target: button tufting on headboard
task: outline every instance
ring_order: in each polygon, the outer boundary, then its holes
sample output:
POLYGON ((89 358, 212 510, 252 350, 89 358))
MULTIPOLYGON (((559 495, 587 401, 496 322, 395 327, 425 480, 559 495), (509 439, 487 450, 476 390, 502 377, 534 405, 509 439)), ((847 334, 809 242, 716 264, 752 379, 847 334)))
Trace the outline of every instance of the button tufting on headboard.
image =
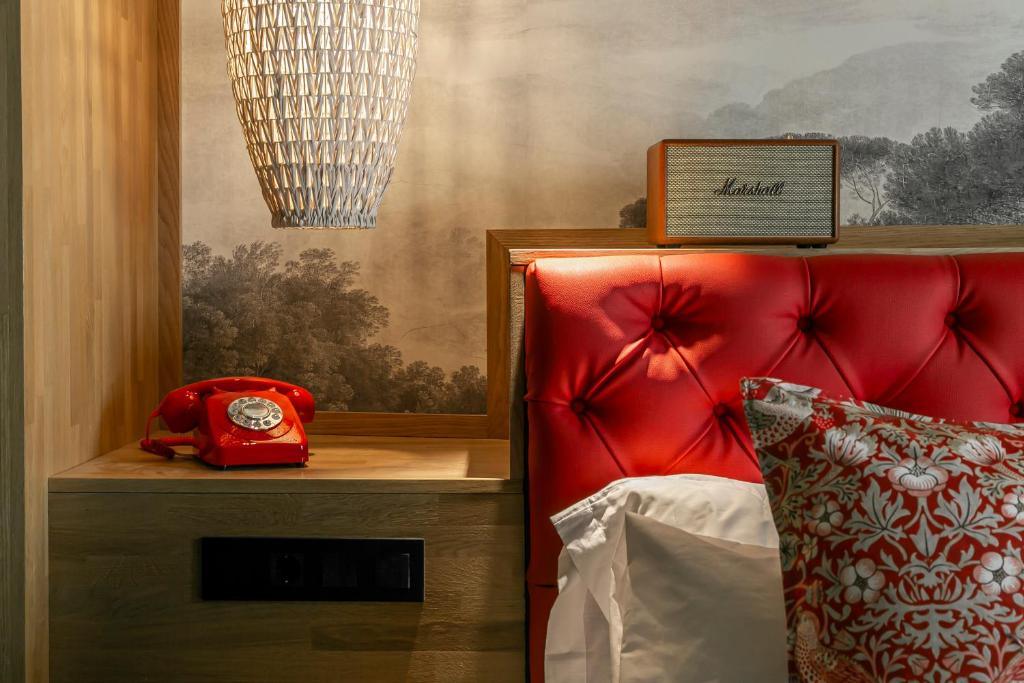
POLYGON ((528 478, 530 529, 531 643, 542 642, 560 544, 547 517, 622 476, 697 472, 758 481, 758 467, 743 422, 738 383, 742 376, 771 375, 919 413, 999 422, 1024 413, 1024 253, 948 256, 842 255, 807 258, 718 253, 659 256, 655 254, 536 260, 527 271, 525 325, 528 420, 528 478))

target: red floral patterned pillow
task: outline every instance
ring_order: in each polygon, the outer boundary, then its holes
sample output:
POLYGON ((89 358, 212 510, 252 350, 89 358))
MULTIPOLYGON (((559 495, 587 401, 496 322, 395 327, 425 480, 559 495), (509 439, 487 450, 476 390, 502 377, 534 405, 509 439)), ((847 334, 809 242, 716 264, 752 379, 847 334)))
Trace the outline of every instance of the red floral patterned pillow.
POLYGON ((1024 426, 945 422, 848 399, 830 399, 816 389, 769 379, 746 379, 742 385, 746 414, 779 531, 789 629, 791 680, 809 683, 992 681, 1024 681, 1024 539, 1024 426))

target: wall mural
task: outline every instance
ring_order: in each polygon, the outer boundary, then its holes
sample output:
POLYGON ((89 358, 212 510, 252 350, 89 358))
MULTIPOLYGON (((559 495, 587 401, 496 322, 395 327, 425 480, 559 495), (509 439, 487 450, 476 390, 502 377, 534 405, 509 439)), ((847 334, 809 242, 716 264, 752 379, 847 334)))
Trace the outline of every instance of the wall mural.
POLYGON ((273 231, 243 144, 227 78, 219 2, 182 0, 183 122, 184 351, 187 380, 223 374, 261 374, 308 385, 323 409, 413 412, 484 412, 485 383, 484 231, 489 228, 634 227, 644 223, 645 148, 666 137, 771 137, 785 135, 838 137, 842 143, 842 217, 845 224, 1024 224, 1024 4, 1017 0, 936 3, 932 0, 779 0, 690 0, 428 0, 422 6, 419 67, 396 170, 374 231, 273 231))

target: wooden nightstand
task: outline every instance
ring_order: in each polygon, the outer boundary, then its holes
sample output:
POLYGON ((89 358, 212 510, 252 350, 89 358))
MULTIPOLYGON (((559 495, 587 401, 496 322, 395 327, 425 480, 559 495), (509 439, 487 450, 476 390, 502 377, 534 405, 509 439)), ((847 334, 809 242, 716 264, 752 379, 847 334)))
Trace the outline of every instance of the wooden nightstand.
POLYGON ((128 446, 49 478, 51 681, 99 681, 234 681, 280 683, 291 681, 522 681, 524 677, 523 520, 521 484, 509 477, 509 449, 506 441, 482 440, 312 436, 310 463, 306 468, 214 470, 186 457, 166 461, 128 446), (425 601, 421 603, 291 602, 205 602, 200 599, 198 543, 205 536, 377 538, 423 538, 425 542, 425 601))

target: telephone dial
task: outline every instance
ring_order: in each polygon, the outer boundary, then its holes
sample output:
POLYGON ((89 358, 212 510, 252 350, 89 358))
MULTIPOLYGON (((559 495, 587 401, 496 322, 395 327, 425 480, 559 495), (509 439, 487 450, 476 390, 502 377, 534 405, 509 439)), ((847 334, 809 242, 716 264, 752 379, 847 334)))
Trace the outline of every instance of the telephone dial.
POLYGON ((308 459, 308 442, 302 424, 313 420, 315 411, 314 399, 308 390, 288 383, 255 377, 227 377, 190 384, 170 392, 152 413, 147 421, 145 436, 139 444, 143 450, 170 458, 176 455, 175 446, 193 446, 196 450, 196 457, 213 466, 292 464, 301 467, 308 459), (150 428, 153 420, 161 416, 170 431, 178 433, 193 431, 191 436, 150 438, 150 428))

